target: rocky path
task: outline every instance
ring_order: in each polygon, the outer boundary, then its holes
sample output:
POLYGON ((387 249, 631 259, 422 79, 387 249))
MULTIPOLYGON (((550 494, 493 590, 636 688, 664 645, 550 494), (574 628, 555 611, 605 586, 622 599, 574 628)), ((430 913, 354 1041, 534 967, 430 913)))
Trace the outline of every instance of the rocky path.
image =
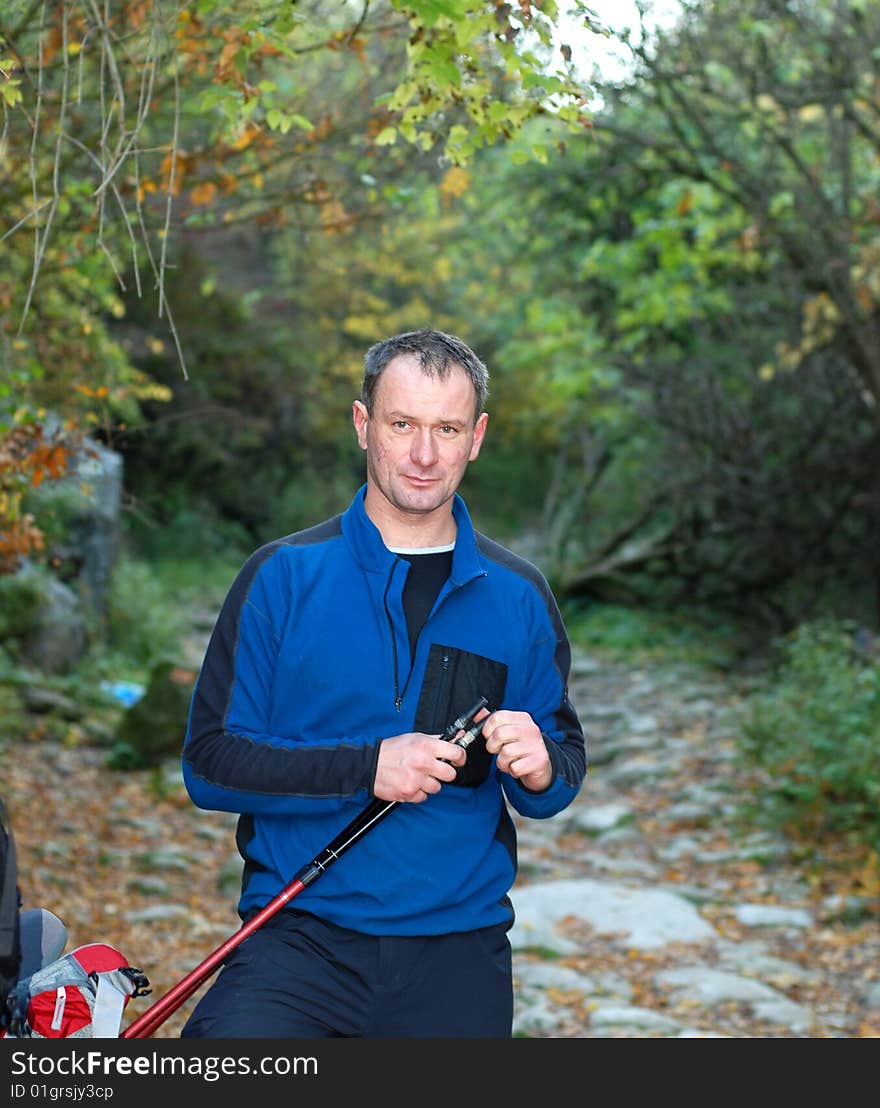
MULTIPOLYGON (((791 843, 779 837, 739 832, 732 814, 744 787, 732 757, 740 700, 730 682, 704 672, 662 665, 639 668, 581 656, 576 661, 571 691, 589 735, 590 776, 571 809, 549 821, 520 821, 520 875, 513 894, 518 920, 511 934, 515 952, 516 1035, 531 1037, 859 1037, 880 1035, 880 916, 875 905, 810 880, 791 843)), ((241 863, 234 849, 234 816, 195 810, 183 789, 176 760, 153 772, 123 773, 110 770, 86 723, 78 722, 60 739, 35 731, 3 747, 4 789, 15 827, 25 907, 50 907, 69 928, 68 948, 97 940, 115 945, 150 976, 154 996, 130 1003, 125 1022, 136 1018, 239 928, 235 906, 241 863)), ((199 993, 159 1026, 153 1038, 176 1038, 199 993)))
POLYGON ((795 845, 778 836, 743 831, 734 817, 746 780, 735 764, 733 741, 743 702, 729 683, 706 673, 666 666, 627 669, 580 657, 575 664, 572 693, 588 733, 591 769, 587 784, 571 808, 550 822, 519 821, 521 870, 515 893, 516 1034, 533 1037, 874 1037, 880 1035, 880 920, 877 903, 823 886, 798 863, 795 845))

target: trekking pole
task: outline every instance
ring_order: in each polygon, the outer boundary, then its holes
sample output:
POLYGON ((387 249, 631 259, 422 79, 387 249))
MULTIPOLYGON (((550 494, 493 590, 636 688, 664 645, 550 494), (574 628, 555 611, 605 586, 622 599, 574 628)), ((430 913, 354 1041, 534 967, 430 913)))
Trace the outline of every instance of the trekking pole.
MULTIPOLYGON (((119 1038, 147 1038, 194 993, 236 947, 312 883, 372 828, 376 826, 399 802, 376 798, 367 805, 314 859, 304 866, 282 890, 238 930, 119 1034, 119 1038)), ((472 708, 446 727, 441 738, 465 749, 480 735, 484 721, 474 722, 474 717, 489 702, 482 696, 472 708)))

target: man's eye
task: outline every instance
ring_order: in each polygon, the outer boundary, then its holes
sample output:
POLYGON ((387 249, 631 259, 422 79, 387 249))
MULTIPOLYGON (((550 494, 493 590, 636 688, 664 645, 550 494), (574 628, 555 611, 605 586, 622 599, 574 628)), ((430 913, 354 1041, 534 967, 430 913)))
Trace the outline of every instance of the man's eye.
POLYGON ((455 426, 446 424, 448 425, 442 425, 440 429, 442 433, 448 435, 455 434, 457 430, 455 426))
POLYGON ((395 429, 405 429, 409 426, 407 422, 403 420, 395 420, 392 425, 395 429))

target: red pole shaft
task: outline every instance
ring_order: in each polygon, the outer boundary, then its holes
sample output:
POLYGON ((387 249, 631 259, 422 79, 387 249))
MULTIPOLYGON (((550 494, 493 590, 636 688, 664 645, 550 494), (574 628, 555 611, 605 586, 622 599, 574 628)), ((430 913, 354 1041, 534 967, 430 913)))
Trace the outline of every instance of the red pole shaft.
POLYGON ((246 938, 302 891, 305 886, 302 880, 296 878, 251 918, 234 934, 152 1005, 136 1020, 120 1033, 119 1038, 135 1038, 148 1037, 196 991, 224 960, 228 954, 246 938))

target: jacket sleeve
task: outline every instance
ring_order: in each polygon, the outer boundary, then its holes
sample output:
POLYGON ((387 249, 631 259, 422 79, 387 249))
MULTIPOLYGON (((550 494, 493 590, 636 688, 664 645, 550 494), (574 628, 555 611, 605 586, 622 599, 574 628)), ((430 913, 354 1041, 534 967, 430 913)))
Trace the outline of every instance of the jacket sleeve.
POLYGON ((523 685, 518 703, 511 706, 528 712, 540 728, 550 757, 553 775, 550 785, 542 792, 532 792, 508 774, 501 774, 502 786, 511 806, 523 816, 541 819, 551 817, 566 808, 576 796, 586 775, 586 742, 582 727, 568 692, 571 658, 570 644, 557 603, 546 581, 539 579, 535 585, 541 600, 538 615, 533 621, 523 685))
POLYGON ((292 599, 281 575, 272 568, 271 548, 263 548, 244 565, 228 593, 211 636, 192 697, 182 757, 183 781, 194 804, 205 809, 264 814, 304 815, 325 809, 327 798, 358 797, 365 800, 371 795, 380 740, 374 735, 330 736, 319 744, 298 742, 296 735, 273 735, 270 726, 274 681, 280 638, 279 632, 292 599))

